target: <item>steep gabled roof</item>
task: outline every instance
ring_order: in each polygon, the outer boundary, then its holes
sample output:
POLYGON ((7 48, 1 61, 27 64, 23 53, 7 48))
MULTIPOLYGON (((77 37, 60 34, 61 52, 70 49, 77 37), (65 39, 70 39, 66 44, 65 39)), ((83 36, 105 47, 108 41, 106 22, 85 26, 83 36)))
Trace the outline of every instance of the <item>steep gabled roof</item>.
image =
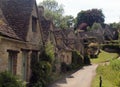
POLYGON ((1 0, 2 3, 1 8, 4 16, 8 24, 12 29, 15 33, 20 39, 25 41, 26 39, 27 34, 29 25, 29 22, 33 6, 33 5, 35 2, 35 0, 1 0))
POLYGON ((46 19, 45 17, 41 17, 41 21, 40 19, 41 25, 43 30, 50 30, 50 27, 51 21, 46 19))
POLYGON ((78 29, 83 30, 85 30, 85 32, 88 25, 87 23, 81 23, 78 27, 78 29))
POLYGON ((80 32, 79 34, 82 39, 85 39, 96 38, 97 41, 101 43, 104 42, 104 38, 103 35, 99 34, 100 33, 90 32, 80 32))
POLYGON ((50 31, 51 29, 51 23, 53 23, 49 20, 48 20, 43 16, 39 18, 41 19, 39 20, 42 28, 43 41, 44 43, 48 40, 50 31))
POLYGON ((70 48, 65 44, 64 39, 65 41, 65 36, 62 29, 54 29, 53 32, 56 42, 56 46, 58 49, 59 50, 71 51, 71 48, 70 48), (58 44, 57 41, 59 39, 61 39, 61 44, 58 44))
POLYGON ((2 13, 2 10, 0 8, 0 35, 2 35, 10 38, 19 39, 20 41, 20 39, 15 33, 12 29, 12 28, 8 26, 4 17, 2 13))
POLYGON ((55 29, 53 32, 54 36, 57 38, 62 38, 63 40, 64 36, 63 38, 63 33, 61 29, 55 29))

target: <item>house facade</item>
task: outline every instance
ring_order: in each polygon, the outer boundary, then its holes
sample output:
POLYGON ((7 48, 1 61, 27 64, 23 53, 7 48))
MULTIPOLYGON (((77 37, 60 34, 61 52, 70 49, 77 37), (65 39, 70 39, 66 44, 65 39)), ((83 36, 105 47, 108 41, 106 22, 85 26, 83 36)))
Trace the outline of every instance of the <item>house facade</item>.
POLYGON ((60 61, 61 63, 64 62, 69 65, 70 63, 71 65, 72 59, 71 61, 72 57, 71 59, 72 55, 72 49, 66 45, 64 39, 65 41, 65 36, 62 29, 57 29, 59 30, 56 29, 52 32, 54 32, 54 35, 56 43, 56 50, 57 48, 56 52, 57 51, 60 58, 60 61))
POLYGON ((0 0, 0 72, 5 71, 9 71, 13 74, 15 75, 19 75, 21 78, 22 79, 26 81, 29 81, 31 74, 31 68, 30 68, 33 63, 38 60, 38 56, 40 53, 40 49, 42 44, 41 37, 41 33, 40 29, 41 29, 39 22, 38 12, 36 2, 35 0, 0 0))

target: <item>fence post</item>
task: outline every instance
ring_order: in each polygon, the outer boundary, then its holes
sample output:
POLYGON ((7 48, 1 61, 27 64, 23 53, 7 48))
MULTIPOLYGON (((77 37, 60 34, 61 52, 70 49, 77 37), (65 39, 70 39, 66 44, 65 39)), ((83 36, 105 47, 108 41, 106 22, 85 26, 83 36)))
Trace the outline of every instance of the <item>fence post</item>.
POLYGON ((100 76, 99 80, 100 78, 100 82, 99 87, 102 87, 102 77, 100 76))

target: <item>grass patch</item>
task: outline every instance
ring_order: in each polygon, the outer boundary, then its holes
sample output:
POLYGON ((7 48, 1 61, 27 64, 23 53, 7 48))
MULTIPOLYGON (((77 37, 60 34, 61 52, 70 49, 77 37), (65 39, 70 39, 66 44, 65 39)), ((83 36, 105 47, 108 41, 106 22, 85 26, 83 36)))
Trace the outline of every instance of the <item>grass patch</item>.
POLYGON ((118 57, 118 54, 116 53, 109 53, 104 51, 100 51, 102 52, 98 55, 98 58, 93 58, 91 59, 91 63, 99 63, 109 61, 118 57))
POLYGON ((120 60, 112 60, 109 65, 103 65, 105 66, 102 65, 98 66, 97 70, 97 74, 93 81, 92 86, 93 87, 99 87, 99 84, 100 80, 99 82, 99 77, 102 76, 102 83, 103 81, 102 87, 120 87, 120 67, 119 63, 120 65, 120 60))

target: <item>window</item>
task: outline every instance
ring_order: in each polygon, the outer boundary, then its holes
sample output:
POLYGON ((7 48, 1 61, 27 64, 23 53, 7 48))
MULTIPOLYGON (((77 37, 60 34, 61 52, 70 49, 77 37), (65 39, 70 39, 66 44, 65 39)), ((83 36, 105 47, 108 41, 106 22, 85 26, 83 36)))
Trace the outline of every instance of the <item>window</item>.
POLYGON ((61 57, 61 62, 66 62, 64 61, 65 55, 62 54, 61 57))
POLYGON ((67 63, 69 63, 69 55, 67 55, 67 63))
POLYGON ((17 53, 19 52, 13 51, 8 51, 9 54, 8 59, 9 57, 8 62, 8 69, 12 74, 16 74, 17 68, 17 53))
POLYGON ((36 32, 37 26, 37 18, 33 16, 32 17, 32 31, 35 32, 36 32))

